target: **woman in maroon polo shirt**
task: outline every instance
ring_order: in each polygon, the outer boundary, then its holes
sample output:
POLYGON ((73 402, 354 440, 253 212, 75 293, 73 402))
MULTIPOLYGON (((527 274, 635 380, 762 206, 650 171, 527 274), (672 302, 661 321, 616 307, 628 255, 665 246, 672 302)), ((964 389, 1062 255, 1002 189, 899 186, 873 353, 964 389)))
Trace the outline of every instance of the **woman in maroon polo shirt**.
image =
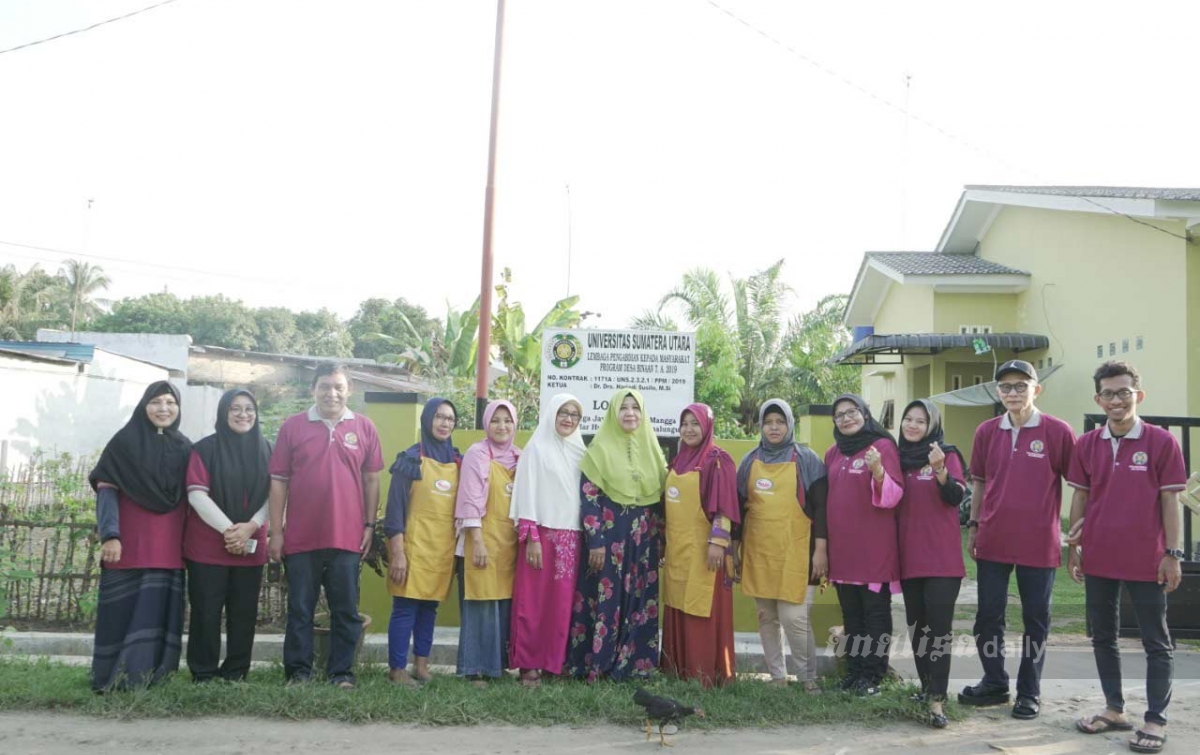
POLYGON ((826 453, 825 462, 828 472, 827 520, 830 581, 836 585, 844 621, 848 673, 841 686, 860 695, 876 695, 887 672, 892 631, 891 595, 899 591, 899 559, 895 508, 903 495, 903 480, 896 444, 891 435, 872 417, 862 397, 845 393, 833 402, 835 444, 826 453))
POLYGON ((157 381, 149 386, 125 426, 109 441, 88 480, 97 494, 97 529, 102 544, 100 552, 101 568, 91 679, 93 691, 102 692, 153 684, 179 668, 184 607, 184 580, 182 546, 185 509, 185 472, 191 448, 190 440, 180 432, 179 391, 167 381, 157 381))
POLYGON ((265 521, 268 515, 267 499, 270 485, 268 470, 272 446, 261 434, 255 397, 247 390, 236 389, 225 393, 218 404, 215 433, 195 443, 187 470, 188 508, 183 550, 188 572, 188 591, 191 608, 187 662, 194 682, 206 682, 218 676, 230 681, 243 681, 249 670, 257 617, 258 599, 267 552, 265 521), (221 617, 225 612, 227 653, 224 663, 220 665, 221 617))
POLYGON ((929 725, 943 729, 948 723, 942 707, 947 691, 954 610, 964 571, 958 509, 965 492, 963 459, 958 449, 945 443, 940 412, 928 399, 919 399, 908 404, 902 416, 899 449, 901 466, 904 472, 904 495, 897 511, 900 549, 900 576, 912 646, 922 690, 914 698, 929 705, 929 725))

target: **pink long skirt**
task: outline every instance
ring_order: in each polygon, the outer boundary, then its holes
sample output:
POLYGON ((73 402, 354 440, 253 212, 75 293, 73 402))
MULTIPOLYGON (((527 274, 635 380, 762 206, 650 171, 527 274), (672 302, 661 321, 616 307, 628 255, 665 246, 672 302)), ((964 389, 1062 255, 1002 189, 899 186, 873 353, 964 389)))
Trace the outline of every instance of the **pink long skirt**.
POLYGON ((510 666, 524 670, 534 669, 557 675, 561 674, 566 656, 569 629, 580 559, 581 533, 577 531, 552 529, 538 526, 542 549, 542 569, 534 570, 526 560, 527 541, 520 543, 515 574, 511 615, 511 639, 510 666))

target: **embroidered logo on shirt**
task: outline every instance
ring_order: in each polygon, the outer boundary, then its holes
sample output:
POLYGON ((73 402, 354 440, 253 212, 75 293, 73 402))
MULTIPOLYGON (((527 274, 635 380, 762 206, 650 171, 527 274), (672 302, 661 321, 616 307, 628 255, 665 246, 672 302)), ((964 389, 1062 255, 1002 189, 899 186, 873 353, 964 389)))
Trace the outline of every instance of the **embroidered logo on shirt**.
POLYGON ((865 461, 862 459, 855 459, 852 464, 853 469, 861 469, 865 465, 865 461))
POLYGON ((680 492, 678 488, 674 486, 669 486, 666 491, 667 497, 673 499, 678 499, 680 495, 680 492))
POLYGON ((348 432, 344 437, 344 444, 349 448, 356 448, 358 443, 358 438, 356 433, 352 432, 348 432))
POLYGON ((919 479, 927 480, 932 478, 934 474, 933 469, 931 465, 926 465, 919 470, 918 480, 919 479))
POLYGON ((771 480, 766 478, 758 478, 755 482, 755 487, 760 490, 769 490, 773 488, 773 484, 771 480))
POLYGON ((434 482, 434 487, 438 490, 444 492, 448 492, 452 488, 452 484, 450 481, 443 479, 439 479, 434 482))
POLYGON ((1130 467, 1130 471, 1147 471, 1148 454, 1142 451, 1138 451, 1133 454, 1131 459, 1132 463, 1130 467))
POLYGON ((1034 440, 1030 442, 1028 454, 1027 455, 1033 458, 1037 458, 1039 459, 1044 458, 1045 454, 1043 453, 1045 446, 1042 440, 1034 440))

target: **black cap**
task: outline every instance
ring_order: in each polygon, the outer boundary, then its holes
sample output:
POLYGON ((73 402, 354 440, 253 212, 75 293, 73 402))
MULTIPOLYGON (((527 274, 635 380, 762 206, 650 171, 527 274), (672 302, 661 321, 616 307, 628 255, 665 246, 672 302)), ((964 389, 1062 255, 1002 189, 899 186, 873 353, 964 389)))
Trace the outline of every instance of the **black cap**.
POLYGON ((1023 360, 1010 360, 1000 365, 995 374, 994 379, 998 380, 1006 374, 1013 372, 1019 372, 1036 381, 1038 380, 1037 372, 1031 363, 1023 360))

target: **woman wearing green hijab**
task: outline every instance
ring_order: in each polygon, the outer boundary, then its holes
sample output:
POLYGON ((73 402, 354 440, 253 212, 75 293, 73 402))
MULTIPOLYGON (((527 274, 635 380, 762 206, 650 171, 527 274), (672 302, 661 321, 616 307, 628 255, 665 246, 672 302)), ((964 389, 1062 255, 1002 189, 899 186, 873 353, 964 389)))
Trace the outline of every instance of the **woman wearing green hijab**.
POLYGON ((620 389, 610 402, 607 413, 581 462, 581 516, 587 552, 587 566, 579 570, 565 672, 592 681, 603 679, 647 678, 658 663, 658 567, 660 548, 661 502, 666 476, 666 462, 645 412, 643 399, 635 389, 620 389))

